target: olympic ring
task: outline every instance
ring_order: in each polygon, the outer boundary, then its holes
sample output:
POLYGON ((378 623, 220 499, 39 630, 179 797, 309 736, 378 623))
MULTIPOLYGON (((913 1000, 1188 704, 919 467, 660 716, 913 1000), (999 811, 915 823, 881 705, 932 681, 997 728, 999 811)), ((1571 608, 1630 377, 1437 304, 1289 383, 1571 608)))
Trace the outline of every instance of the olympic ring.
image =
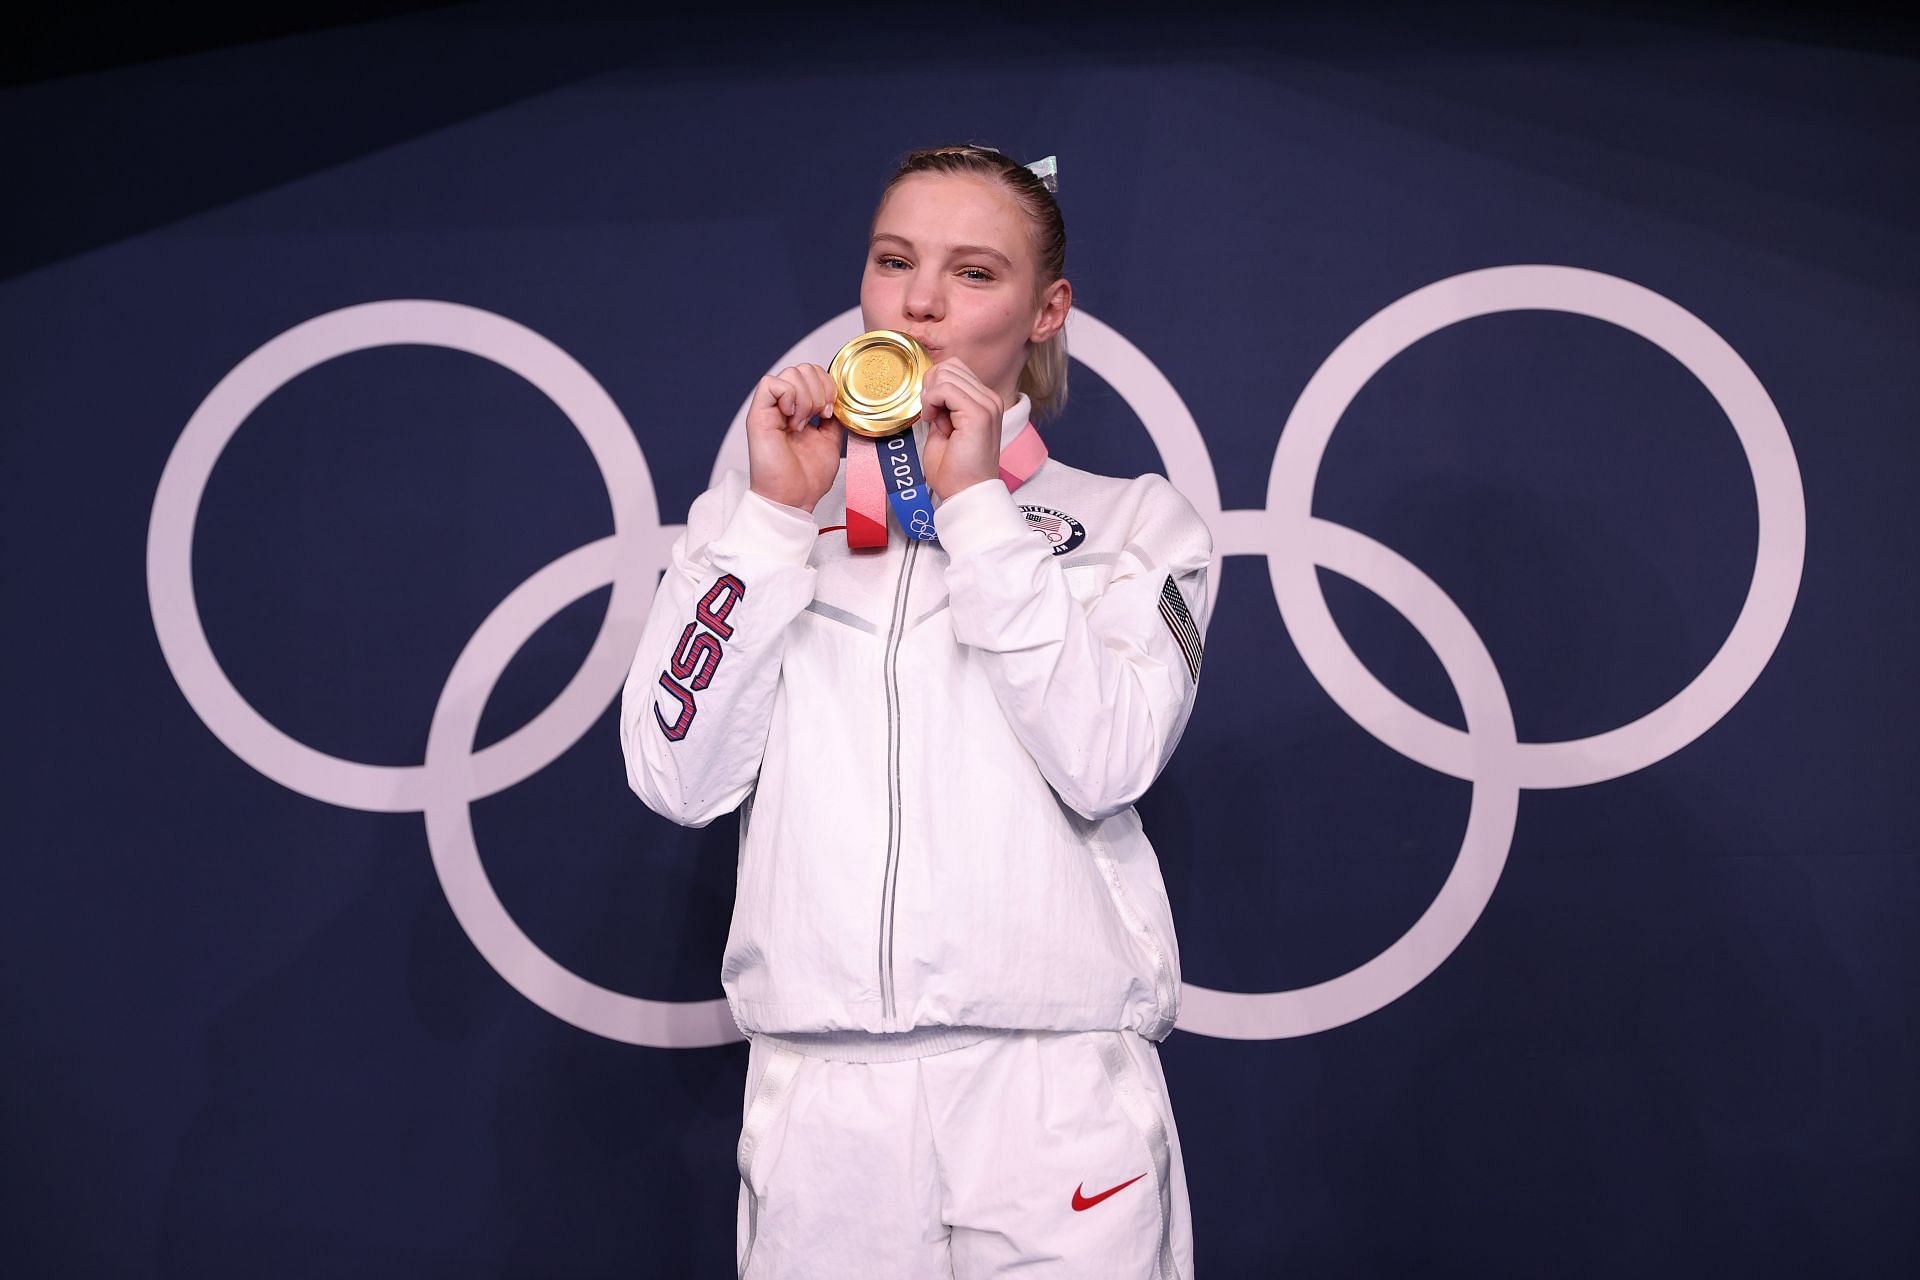
POLYGON ((364 304, 321 315, 282 333, 243 360, 215 386, 190 419, 163 469, 150 519, 147 560, 149 601, 164 659, 189 703, 220 741, 255 769, 296 792, 344 807, 379 812, 424 812, 434 867, 457 918, 479 952, 514 989, 559 1018, 609 1038, 664 1047, 696 1047, 739 1039, 723 999, 694 1003, 647 1000, 610 991, 564 969, 539 950, 505 911, 486 876, 471 832, 470 802, 512 786, 556 760, 594 725, 622 684, 675 529, 660 525, 649 469, 623 414, 589 373, 555 344, 522 325, 486 311, 451 303, 407 300, 364 304), (432 345, 467 352, 516 372, 552 399, 585 438, 612 500, 615 534, 562 556, 517 588, 486 618, 454 664, 431 721, 424 765, 394 768, 341 760, 291 739, 248 705, 221 670, 204 634, 193 590, 190 552, 199 505, 218 457, 249 415, 292 377, 340 355, 387 345, 432 345), (482 709, 511 658, 538 628, 572 601, 611 582, 607 615, 581 667, 553 703, 516 732, 479 753, 472 750, 482 709))
POLYGON ((1370 676, 1334 630, 1310 564, 1285 554, 1288 538, 1310 515, 1313 490, 1324 448, 1347 405, 1374 373, 1416 341, 1460 321, 1513 310, 1556 310, 1607 321, 1657 345, 1697 378, 1731 420, 1751 469, 1758 505, 1759 535, 1754 572, 1741 612, 1717 654, 1690 684, 1661 707, 1620 728, 1576 741, 1518 744, 1517 782, 1526 789, 1579 787, 1633 773, 1679 750, 1717 723, 1752 686, 1782 637, 1800 584, 1805 545, 1805 506, 1797 460, 1779 412, 1750 368, 1718 334, 1678 305, 1642 286, 1589 270, 1546 266, 1513 266, 1477 271, 1432 284, 1396 302, 1360 326, 1330 355, 1304 388, 1281 436, 1270 475, 1268 553, 1277 598, 1291 634, 1304 627, 1330 639, 1302 655, 1323 664, 1313 674, 1349 715, 1385 744, 1429 768, 1470 780, 1486 757, 1480 743, 1408 706, 1370 676))
MULTIPOLYGON (((1214 583, 1224 555, 1265 554, 1282 619, 1315 680, 1367 732, 1417 762, 1474 784, 1457 862, 1428 910, 1382 954, 1339 977, 1291 992, 1232 993, 1186 984, 1181 1028, 1200 1034, 1243 1039, 1305 1035, 1359 1019, 1405 994, 1442 964, 1478 921, 1505 866, 1522 790, 1586 785, 1642 769, 1688 744, 1722 718, 1757 679, 1786 628, 1804 564, 1805 511, 1798 466, 1779 414, 1753 372, 1718 334, 1669 299, 1614 276, 1558 266, 1514 266, 1471 272, 1434 283, 1384 308, 1337 347, 1303 389, 1277 445, 1265 510, 1223 512, 1209 453, 1189 410, 1162 373, 1123 336, 1083 311, 1071 317, 1073 354, 1120 392, 1147 428, 1173 481, 1215 531, 1214 583), (1467 318, 1524 309, 1565 311, 1605 320, 1648 339, 1693 371, 1731 418, 1752 469, 1762 526, 1754 576, 1740 615, 1720 651, 1680 694, 1627 726, 1575 742, 1519 743, 1503 683, 1483 642, 1453 601, 1414 565, 1365 535, 1310 515, 1313 488, 1326 443, 1353 396, 1382 366, 1421 338, 1467 318), (1466 715, 1464 732, 1433 720, 1401 701, 1367 671, 1334 626, 1314 570, 1340 572, 1400 611, 1438 655, 1466 715)), ((220 381, 189 421, 161 475, 149 529, 148 590, 163 655, 194 711, 239 758, 292 790, 348 808, 424 813, 435 870, 461 925, 482 955, 515 988, 559 1019, 614 1040, 664 1047, 698 1047, 740 1039, 724 1000, 655 1002, 601 988, 552 961, 514 923, 486 878, 472 833, 470 804, 542 770, 583 735, 620 689, 677 526, 661 525, 645 459, 617 407, 583 368, 547 339, 501 316, 446 302, 394 301, 347 308, 307 321, 263 345, 220 381), (397 343, 465 350, 516 372, 550 396, 588 441, 613 502, 615 534, 569 553, 532 576, 493 610, 455 662, 432 716, 424 764, 399 768, 342 761, 290 739, 246 704, 219 668, 201 627, 191 581, 191 537, 203 491, 222 450, 251 412, 290 378, 337 355, 397 343), (479 715, 508 661, 549 618, 583 595, 612 583, 609 610, 587 659, 552 704, 510 737, 475 754, 479 715)), ((856 307, 817 327, 772 366, 826 361, 862 326, 856 307)), ((713 476, 746 464, 743 402, 717 454, 713 476)))

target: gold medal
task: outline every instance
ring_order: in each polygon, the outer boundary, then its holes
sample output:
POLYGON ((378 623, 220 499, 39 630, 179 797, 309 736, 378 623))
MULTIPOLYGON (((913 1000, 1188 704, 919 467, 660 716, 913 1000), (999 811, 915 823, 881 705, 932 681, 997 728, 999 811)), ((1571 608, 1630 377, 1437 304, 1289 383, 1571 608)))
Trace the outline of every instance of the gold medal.
POLYGON ((916 339, 895 331, 874 329, 847 342, 834 357, 828 370, 836 388, 835 415, 846 428, 865 437, 878 438, 893 435, 920 417, 922 384, 932 364, 928 352, 916 339))

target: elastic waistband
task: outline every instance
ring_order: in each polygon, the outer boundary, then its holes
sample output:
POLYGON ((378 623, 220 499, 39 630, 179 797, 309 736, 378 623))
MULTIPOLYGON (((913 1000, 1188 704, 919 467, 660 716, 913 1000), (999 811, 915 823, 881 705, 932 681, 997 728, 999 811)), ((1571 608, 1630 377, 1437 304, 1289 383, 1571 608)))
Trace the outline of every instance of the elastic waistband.
POLYGON ((997 1036, 1018 1035, 1017 1031, 993 1028, 926 1026, 899 1033, 872 1033, 857 1031, 770 1034, 757 1032, 752 1038, 787 1049, 802 1056, 845 1062, 873 1064, 913 1060, 958 1050, 997 1036))

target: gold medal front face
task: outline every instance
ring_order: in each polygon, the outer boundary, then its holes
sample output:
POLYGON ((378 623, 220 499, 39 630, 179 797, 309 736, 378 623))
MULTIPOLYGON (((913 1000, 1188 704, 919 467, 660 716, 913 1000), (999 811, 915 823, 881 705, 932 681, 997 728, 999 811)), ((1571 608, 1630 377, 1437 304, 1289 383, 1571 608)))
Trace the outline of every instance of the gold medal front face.
POLYGON ((919 418, 921 386, 932 364, 925 348, 910 336, 889 330, 876 330, 860 335, 841 348, 828 368, 836 388, 836 415, 847 428, 862 436, 879 437, 895 434, 919 418))
POLYGON ((904 355, 891 347, 875 346, 861 351, 850 363, 848 374, 849 385, 864 400, 877 403, 893 399, 907 379, 908 363, 904 355))

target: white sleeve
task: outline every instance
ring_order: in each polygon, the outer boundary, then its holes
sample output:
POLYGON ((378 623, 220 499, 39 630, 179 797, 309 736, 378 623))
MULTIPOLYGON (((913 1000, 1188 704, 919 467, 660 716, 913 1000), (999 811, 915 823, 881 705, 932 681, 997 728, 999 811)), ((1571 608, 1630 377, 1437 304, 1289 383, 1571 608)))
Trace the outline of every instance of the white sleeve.
POLYGON ((1093 821, 1120 812, 1145 792, 1169 759, 1190 715, 1201 661, 1212 539, 1202 519, 1169 482, 1152 475, 1114 575, 1099 598, 1082 605, 1044 539, 1035 536, 1002 481, 994 480, 971 486, 939 506, 939 536, 951 559, 947 577, 955 636, 986 656, 988 675, 1005 716, 1062 801, 1093 821))
POLYGON ((622 695, 619 731, 630 787, 652 810, 681 825, 702 826, 739 805, 756 782, 765 747, 789 624, 813 598, 816 572, 806 564, 818 532, 811 514, 753 494, 737 470, 695 500, 653 600, 622 695))

